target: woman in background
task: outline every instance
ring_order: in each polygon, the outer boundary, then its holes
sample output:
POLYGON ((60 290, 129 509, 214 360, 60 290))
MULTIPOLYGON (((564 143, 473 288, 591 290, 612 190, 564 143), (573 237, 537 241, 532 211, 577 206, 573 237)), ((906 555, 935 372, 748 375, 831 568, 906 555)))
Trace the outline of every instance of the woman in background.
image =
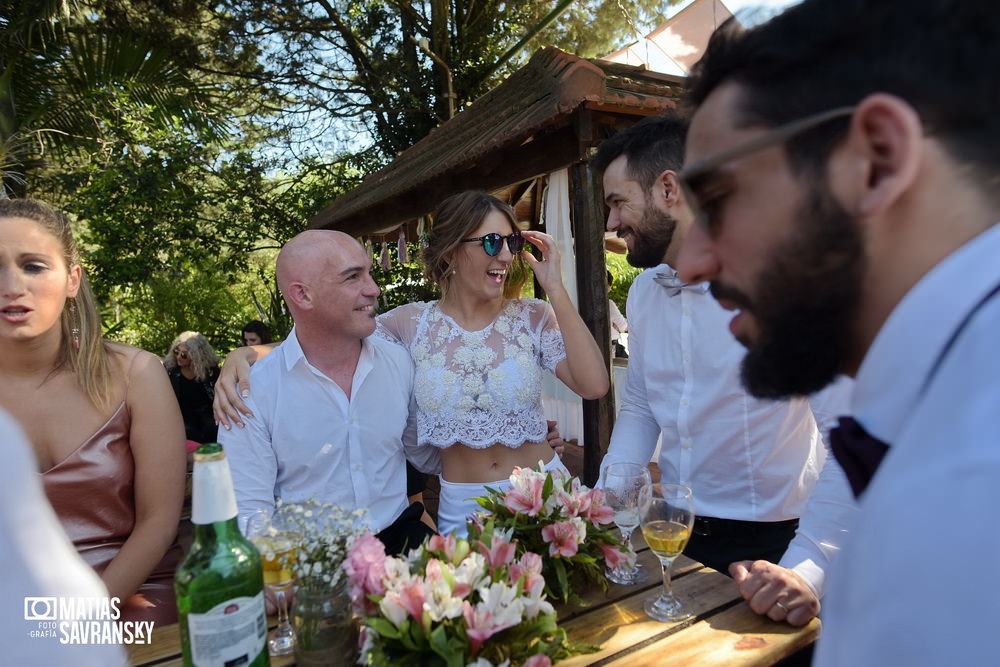
POLYGON ((201 444, 217 441, 217 427, 212 412, 212 404, 214 396, 214 385, 219 375, 219 358, 206 338, 198 332, 186 331, 175 338, 163 360, 182 414, 187 440, 201 444))
POLYGON ((33 445, 46 495, 81 557, 99 573, 111 596, 121 598, 122 620, 151 620, 165 624, 177 620, 172 578, 181 551, 174 541, 178 525, 184 482, 183 428, 180 414, 159 360, 147 352, 103 340, 96 305, 80 261, 67 219, 43 203, 31 200, 0 200, 0 405, 18 421, 33 445))
POLYGON ((272 338, 268 327, 262 322, 258 320, 251 320, 245 324, 242 330, 242 338, 244 345, 249 346, 272 343, 272 338))

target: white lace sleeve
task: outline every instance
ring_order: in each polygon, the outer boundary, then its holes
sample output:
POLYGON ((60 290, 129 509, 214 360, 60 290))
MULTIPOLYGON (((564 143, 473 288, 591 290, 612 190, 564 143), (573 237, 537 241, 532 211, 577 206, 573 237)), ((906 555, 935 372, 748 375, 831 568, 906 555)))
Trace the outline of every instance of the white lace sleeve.
POLYGON ((373 335, 377 336, 385 340, 408 347, 413 339, 421 313, 427 305, 424 301, 400 306, 376 317, 376 329, 373 335))
POLYGON ((544 301, 535 299, 530 299, 532 329, 538 333, 539 339, 539 354, 538 361, 540 365, 554 374, 558 363, 566 358, 566 353, 564 341, 551 305, 544 301))

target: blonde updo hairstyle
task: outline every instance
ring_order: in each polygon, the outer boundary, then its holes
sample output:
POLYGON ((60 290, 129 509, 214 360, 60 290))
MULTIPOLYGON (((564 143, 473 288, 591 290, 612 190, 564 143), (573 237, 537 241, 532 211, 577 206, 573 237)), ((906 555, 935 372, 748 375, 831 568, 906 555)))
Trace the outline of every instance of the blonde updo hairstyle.
POLYGON ((102 337, 101 321, 94 296, 85 271, 81 264, 79 251, 74 239, 68 218, 43 202, 31 199, 1 199, 0 204, 0 218, 16 217, 28 219, 38 223, 59 242, 67 271, 77 264, 81 266, 81 281, 76 297, 66 299, 61 316, 61 340, 56 368, 68 367, 77 377, 79 383, 93 404, 103 411, 110 407, 112 383, 116 370, 110 358, 111 347, 102 337), (78 329, 79 346, 73 343, 73 328, 78 329))
MULTIPOLYGON (((520 230, 513 209, 507 204, 492 195, 478 191, 466 191, 451 196, 441 202, 433 214, 431 231, 423 254, 425 278, 441 287, 442 295, 447 293, 452 272, 448 258, 462 245, 462 240, 473 236, 489 213, 495 210, 505 214, 511 225, 511 232, 520 230)), ((504 298, 518 298, 529 275, 529 270, 524 259, 519 255, 513 258, 504 283, 504 298)), ((525 247, 531 245, 526 242, 525 247)))

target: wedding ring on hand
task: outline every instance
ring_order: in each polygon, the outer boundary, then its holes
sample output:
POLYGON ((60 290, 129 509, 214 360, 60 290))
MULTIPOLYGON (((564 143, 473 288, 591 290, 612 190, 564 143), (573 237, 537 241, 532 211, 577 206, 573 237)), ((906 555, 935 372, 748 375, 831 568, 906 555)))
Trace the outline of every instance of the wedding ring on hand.
POLYGON ((787 607, 779 600, 774 603, 774 607, 775 606, 779 608, 787 615, 788 611, 789 611, 787 607))

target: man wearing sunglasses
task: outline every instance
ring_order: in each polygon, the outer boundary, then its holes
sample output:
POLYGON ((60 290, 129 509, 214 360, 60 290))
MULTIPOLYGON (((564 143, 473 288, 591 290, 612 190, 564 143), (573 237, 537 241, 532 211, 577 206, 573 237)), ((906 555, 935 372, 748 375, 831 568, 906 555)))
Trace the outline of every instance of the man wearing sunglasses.
POLYGON ((995 634, 1000 604, 982 575, 1000 558, 996 513, 1000 503, 1000 159, 1000 85, 995 71, 1000 59, 1000 27, 994 3, 981 0, 808 0, 748 32, 726 24, 714 35, 690 82, 689 103, 695 108, 681 177, 697 215, 679 257, 680 276, 690 282, 710 281, 719 303, 736 312, 728 326, 747 347, 743 376, 752 394, 773 398, 814 392, 843 372, 857 378, 851 414, 831 436, 831 445, 859 497, 860 511, 829 582, 818 665, 995 665, 995 634))
POLYGON ((836 416, 846 411, 848 387, 839 387, 807 401, 801 398, 780 402, 755 400, 740 387, 742 348, 724 326, 729 314, 713 300, 706 283, 684 284, 673 271, 680 245, 694 221, 676 178, 682 163, 686 123, 676 115, 644 120, 601 144, 591 166, 603 173, 605 200, 609 208, 608 229, 626 240, 630 264, 649 268, 634 280, 627 302, 630 327, 630 359, 621 407, 603 466, 616 462, 647 463, 662 435, 659 465, 664 481, 679 482, 692 487, 698 516, 685 554, 720 571, 732 573, 755 612, 800 626, 817 614, 825 575, 854 504, 839 468, 827 454, 819 431, 833 425, 836 416))

